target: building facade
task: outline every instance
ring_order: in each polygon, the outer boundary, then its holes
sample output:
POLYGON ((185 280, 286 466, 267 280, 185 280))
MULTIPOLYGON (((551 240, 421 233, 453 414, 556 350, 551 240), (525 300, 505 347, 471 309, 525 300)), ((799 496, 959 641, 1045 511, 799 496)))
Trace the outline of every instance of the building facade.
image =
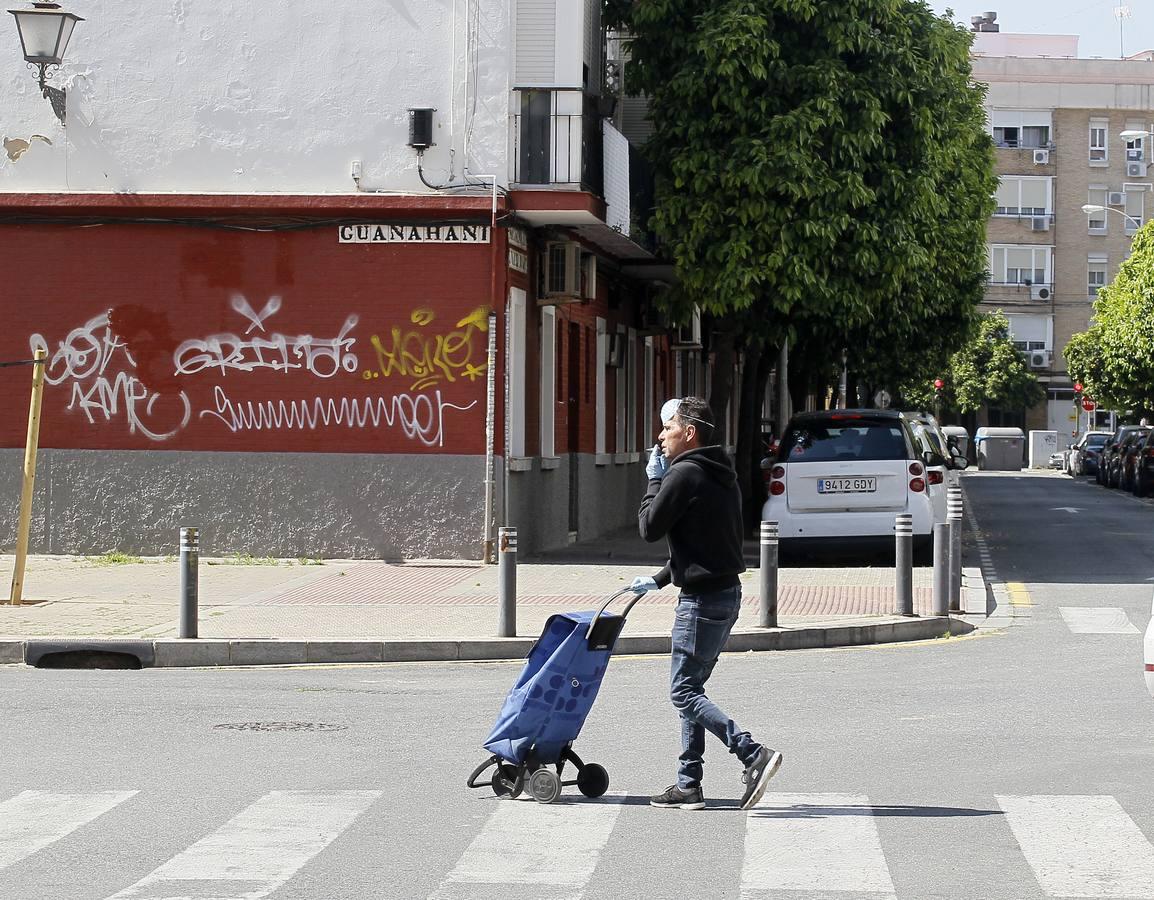
POLYGON ((1154 66, 1148 53, 1128 60, 1077 59, 1076 37, 979 33, 975 35, 974 78, 988 86, 987 111, 1000 181, 995 212, 988 226, 990 277, 982 311, 1004 310, 1010 322, 1012 337, 1048 394, 1045 402, 1029 410, 987 410, 988 423, 1056 431, 1070 437, 1092 424, 1106 424, 1109 412, 1097 411, 1094 419, 1074 405, 1073 384, 1066 371, 1063 349, 1073 334, 1088 328, 1097 289, 1112 280, 1129 251, 1132 234, 1154 213, 1154 164, 1149 137, 1125 140, 1121 132, 1154 130, 1154 66), (1084 205, 1102 206, 1106 211, 1085 214, 1084 205))
MULTIPOLYGON (((648 217, 627 110, 613 103, 598 3, 549 0, 405 0, 397 3, 324 7, 291 2, 255 17, 251 9, 181 3, 133 9, 86 5, 54 84, 67 92, 61 121, 26 69, 12 21, 0 27, 3 153, 0 157, 1 362, 20 362, 42 347, 47 355, 32 551, 173 553, 179 525, 201 525, 204 552, 399 558, 481 556, 498 523, 518 526, 522 553, 600 534, 633 521, 661 398, 706 388, 699 329, 667 329, 650 302, 656 281, 670 277, 637 225, 648 217)), ((28 406, 29 367, 0 367, 0 497, 12 514, 0 519, 0 547, 12 547, 28 406)))

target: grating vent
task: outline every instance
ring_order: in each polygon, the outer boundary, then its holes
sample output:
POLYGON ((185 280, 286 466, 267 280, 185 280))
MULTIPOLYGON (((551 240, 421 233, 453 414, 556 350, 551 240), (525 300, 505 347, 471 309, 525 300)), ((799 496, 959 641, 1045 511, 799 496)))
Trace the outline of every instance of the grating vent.
POLYGON ((241 723, 226 723, 214 725, 213 730, 249 731, 254 732, 297 732, 304 731, 313 732, 344 731, 349 726, 341 724, 310 722, 243 722, 241 723))

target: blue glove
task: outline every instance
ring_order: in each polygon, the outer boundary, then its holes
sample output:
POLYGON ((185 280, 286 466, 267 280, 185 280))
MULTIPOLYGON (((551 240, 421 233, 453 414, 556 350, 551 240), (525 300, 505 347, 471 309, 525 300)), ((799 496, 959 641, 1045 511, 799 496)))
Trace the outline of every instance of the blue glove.
POLYGON ((646 473, 649 478, 660 480, 664 477, 668 470, 668 462, 662 453, 659 445, 655 445, 652 451, 646 467, 646 473))
POLYGON ((655 579, 649 576, 637 576, 630 585, 630 590, 637 594, 642 594, 651 591, 660 589, 655 580, 655 579))

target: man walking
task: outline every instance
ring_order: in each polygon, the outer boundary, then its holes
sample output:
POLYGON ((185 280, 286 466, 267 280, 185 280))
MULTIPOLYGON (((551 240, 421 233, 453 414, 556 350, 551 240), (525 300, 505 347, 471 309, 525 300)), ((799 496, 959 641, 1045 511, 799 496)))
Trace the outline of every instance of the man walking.
POLYGON ((742 810, 751 808, 762 798, 768 782, 782 764, 782 754, 759 744, 706 696, 704 689, 739 614, 741 595, 739 576, 744 570, 741 501, 734 468, 722 447, 713 444, 714 418, 706 401, 691 397, 667 401, 660 412, 663 426, 647 466, 649 485, 639 511, 640 536, 651 543, 667 537, 670 562, 653 577, 639 576, 630 587, 639 594, 672 583, 681 588, 672 635, 671 700, 681 719, 681 750, 676 784, 651 799, 652 806, 697 810, 705 807, 701 784, 706 730, 721 740, 744 764, 742 810))

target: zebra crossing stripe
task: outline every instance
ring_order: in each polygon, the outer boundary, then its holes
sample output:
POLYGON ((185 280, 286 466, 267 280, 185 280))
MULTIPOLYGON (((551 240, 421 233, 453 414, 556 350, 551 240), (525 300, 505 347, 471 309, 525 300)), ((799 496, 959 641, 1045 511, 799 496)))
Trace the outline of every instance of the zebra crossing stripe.
POLYGON ((1127 898, 1131 900, 1154 900, 1154 848, 1114 798, 1109 796, 997 796, 997 800, 1041 888, 1050 896, 1085 898, 1127 898))
POLYGON ((383 794, 379 791, 272 791, 259 799, 213 833, 200 840, 134 884, 108 900, 167 900, 171 898, 210 897, 220 900, 262 900, 290 879, 304 864, 322 850, 383 794))
POLYGON ((135 795, 138 791, 107 791, 84 793, 60 793, 36 790, 27 790, 0 804, 0 869, 27 857, 64 837, 135 795))
POLYGON ((556 900, 579 897, 596 869, 601 851, 608 841, 615 825, 624 799, 622 795, 607 795, 595 801, 579 801, 545 805, 534 802, 497 801, 495 810, 440 887, 430 895, 430 900, 478 900, 510 897, 510 886, 530 886, 533 900, 556 900))
POLYGON ((757 900, 781 891, 848 892, 871 895, 874 900, 894 896, 895 891, 881 846, 875 819, 868 798, 864 795, 772 793, 747 814, 744 860, 741 877, 741 897, 745 900, 757 900))
POLYGON ((1131 623, 1124 609, 1103 607, 1083 608, 1060 607, 1060 614, 1071 632, 1077 634, 1139 634, 1138 629, 1131 623))

